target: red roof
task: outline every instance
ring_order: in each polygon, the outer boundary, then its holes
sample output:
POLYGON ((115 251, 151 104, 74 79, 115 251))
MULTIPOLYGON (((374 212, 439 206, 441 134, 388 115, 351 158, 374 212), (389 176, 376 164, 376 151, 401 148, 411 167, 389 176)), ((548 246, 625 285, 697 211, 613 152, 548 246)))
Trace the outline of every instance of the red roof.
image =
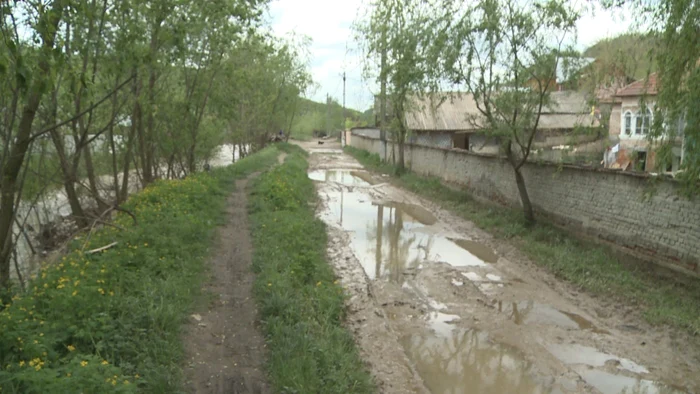
POLYGON ((625 96, 641 96, 645 94, 654 95, 658 94, 657 85, 657 73, 653 73, 648 76, 648 78, 636 81, 626 86, 617 92, 616 96, 620 97, 625 96))

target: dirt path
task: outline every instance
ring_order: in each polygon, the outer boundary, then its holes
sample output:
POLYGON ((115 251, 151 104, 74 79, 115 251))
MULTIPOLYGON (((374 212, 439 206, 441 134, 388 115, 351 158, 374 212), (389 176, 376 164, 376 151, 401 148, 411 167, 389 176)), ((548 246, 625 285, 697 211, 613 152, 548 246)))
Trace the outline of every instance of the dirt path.
POLYGON ((247 218, 247 179, 236 181, 236 189, 227 200, 226 226, 219 228, 218 243, 209 261, 211 278, 202 292, 211 295, 210 302, 198 308, 192 316, 184 338, 187 360, 186 368, 187 388, 190 393, 252 393, 259 394, 272 392, 264 374, 265 352, 265 341, 258 327, 257 310, 252 294, 254 275, 251 270, 252 250, 247 218))
POLYGON ((309 176, 316 181, 322 204, 318 215, 328 224, 330 259, 348 295, 348 324, 354 333, 361 351, 384 393, 544 393, 649 394, 694 393, 700 391, 700 352, 686 336, 647 325, 634 310, 582 293, 535 264, 506 241, 495 239, 472 223, 441 209, 435 204, 391 185, 386 178, 363 171, 362 166, 331 142, 320 146, 306 142, 302 146, 311 152, 309 176))

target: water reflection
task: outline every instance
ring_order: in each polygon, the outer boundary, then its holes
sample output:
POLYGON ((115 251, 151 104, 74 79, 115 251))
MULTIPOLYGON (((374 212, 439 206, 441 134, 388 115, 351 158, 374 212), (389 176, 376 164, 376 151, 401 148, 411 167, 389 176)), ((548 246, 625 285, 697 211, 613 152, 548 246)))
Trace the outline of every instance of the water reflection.
POLYGON ((328 210, 324 213, 327 219, 338 223, 351 234, 351 245, 367 274, 371 278, 380 277, 397 281, 402 281, 405 272, 415 268, 424 260, 445 262, 454 266, 482 266, 487 264, 476 256, 445 237, 421 231, 429 223, 435 223, 434 216, 428 212, 411 205, 393 203, 381 204, 372 203, 369 195, 362 192, 350 192, 342 190, 326 192, 329 198, 328 210))
POLYGON ((585 370, 579 371, 580 376, 589 384, 604 394, 683 394, 685 392, 663 384, 658 382, 642 379, 613 374, 594 369, 585 370))
POLYGON ((369 174, 356 171, 346 170, 315 170, 308 173, 309 178, 316 181, 327 182, 333 182, 351 186, 371 186, 369 174))
POLYGON ((436 335, 427 334, 418 334, 405 337, 401 341, 407 354, 414 363, 427 388, 434 394, 485 393, 503 394, 520 393, 524 394, 551 393, 555 390, 552 386, 535 380, 532 374, 532 365, 515 349, 489 341, 487 333, 474 330, 453 329, 435 332, 436 335))
POLYGON ((553 325, 569 329, 574 329, 589 330, 596 333, 605 334, 610 334, 606 330, 598 329, 592 322, 577 314, 563 311, 546 304, 543 304, 532 301, 513 302, 504 308, 499 300, 499 312, 505 309, 516 324, 542 324, 553 325))

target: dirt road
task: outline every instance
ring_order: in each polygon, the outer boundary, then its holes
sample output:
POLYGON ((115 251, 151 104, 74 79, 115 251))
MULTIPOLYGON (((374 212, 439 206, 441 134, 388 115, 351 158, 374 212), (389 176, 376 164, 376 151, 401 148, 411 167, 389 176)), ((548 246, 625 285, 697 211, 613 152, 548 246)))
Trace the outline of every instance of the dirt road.
POLYGON ((390 393, 604 393, 692 393, 700 391, 700 352, 683 338, 669 331, 649 326, 627 308, 580 292, 537 266, 505 241, 495 239, 469 222, 440 209, 434 204, 393 186, 384 177, 366 172, 353 158, 342 153, 337 144, 318 145, 314 143, 301 144, 311 152, 309 176, 316 181, 322 204, 318 214, 328 225, 330 237, 329 255, 342 284, 348 293, 349 325, 383 392, 390 393))
POLYGON ((247 393, 263 394, 272 392, 266 380, 264 370, 265 344, 257 323, 257 309, 251 292, 254 279, 251 269, 252 249, 247 220, 247 179, 237 181, 235 192, 228 198, 226 224, 219 229, 217 245, 209 261, 210 279, 203 290, 204 295, 211 295, 210 302, 197 308, 196 313, 191 316, 191 320, 183 339, 187 354, 186 374, 188 391, 192 393, 242 394, 247 393))

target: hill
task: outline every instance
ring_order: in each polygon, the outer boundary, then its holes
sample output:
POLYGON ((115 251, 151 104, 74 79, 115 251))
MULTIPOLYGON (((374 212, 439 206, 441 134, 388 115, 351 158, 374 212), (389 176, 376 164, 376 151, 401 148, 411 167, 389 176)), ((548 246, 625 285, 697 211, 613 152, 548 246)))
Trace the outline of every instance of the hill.
POLYGON ((626 75, 636 80, 644 78, 648 73, 657 71, 657 65, 654 59, 654 53, 659 44, 660 40, 656 37, 649 34, 628 33, 615 37, 601 40, 583 52, 583 56, 596 58, 600 64, 604 64, 608 67, 624 71, 626 75))
POLYGON ((315 131, 336 132, 345 128, 373 124, 374 120, 371 110, 365 111, 364 113, 350 108, 345 109, 346 119, 343 119, 343 110, 342 105, 332 98, 330 106, 325 103, 316 102, 308 99, 302 98, 300 103, 298 112, 291 129, 291 134, 293 138, 300 139, 310 139, 315 131))

